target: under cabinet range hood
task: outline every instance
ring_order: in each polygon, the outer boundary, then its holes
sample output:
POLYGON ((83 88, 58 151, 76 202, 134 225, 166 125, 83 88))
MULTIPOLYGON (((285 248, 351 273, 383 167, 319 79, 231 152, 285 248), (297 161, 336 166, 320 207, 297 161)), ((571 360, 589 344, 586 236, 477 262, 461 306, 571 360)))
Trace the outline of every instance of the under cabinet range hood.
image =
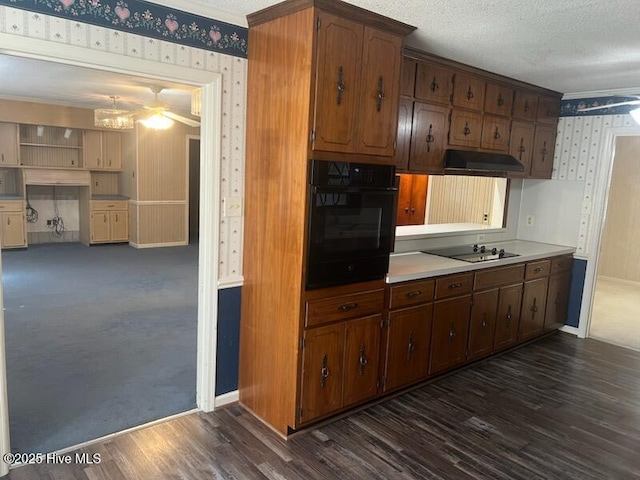
POLYGON ((461 170, 473 172, 493 173, 524 172, 524 166, 513 156, 506 154, 481 152, 461 150, 447 150, 445 157, 445 170, 449 170, 452 173, 457 170, 461 170))

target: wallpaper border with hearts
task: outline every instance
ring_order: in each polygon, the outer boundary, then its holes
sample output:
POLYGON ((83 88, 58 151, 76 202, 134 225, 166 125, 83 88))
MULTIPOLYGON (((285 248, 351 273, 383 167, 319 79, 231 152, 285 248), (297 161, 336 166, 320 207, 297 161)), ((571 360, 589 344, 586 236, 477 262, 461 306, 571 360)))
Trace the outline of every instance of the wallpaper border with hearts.
POLYGON ((131 33, 188 46, 195 47, 243 58, 247 58, 248 32, 246 28, 139 0, 0 0, 0 4, 20 9, 131 33))
POLYGON ((634 97, 618 96, 605 96, 607 97, 584 98, 565 100, 561 100, 560 117, 590 116, 612 115, 621 114, 627 114, 638 106, 635 105, 625 105, 584 112, 578 111, 579 109, 618 103, 630 100, 638 100, 634 97))

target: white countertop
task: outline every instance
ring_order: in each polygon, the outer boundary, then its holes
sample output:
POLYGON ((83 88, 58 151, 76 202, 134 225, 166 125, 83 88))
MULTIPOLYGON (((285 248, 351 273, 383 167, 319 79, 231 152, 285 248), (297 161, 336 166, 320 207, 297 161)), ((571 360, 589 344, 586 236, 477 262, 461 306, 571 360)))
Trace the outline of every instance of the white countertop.
POLYGON ((565 254, 571 254, 575 252, 575 248, 566 246, 548 244, 518 240, 513 241, 490 243, 490 247, 504 248, 505 251, 520 255, 515 257, 472 263, 419 252, 392 254, 390 258, 389 272, 386 278, 386 283, 394 283, 438 276, 518 263, 565 254))

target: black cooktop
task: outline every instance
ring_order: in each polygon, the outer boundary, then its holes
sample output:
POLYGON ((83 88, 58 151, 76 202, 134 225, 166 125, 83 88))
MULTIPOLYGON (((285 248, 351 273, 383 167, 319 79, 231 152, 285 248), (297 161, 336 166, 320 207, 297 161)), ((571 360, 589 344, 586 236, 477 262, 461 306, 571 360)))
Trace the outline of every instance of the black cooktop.
POLYGON ((444 248, 422 251, 424 253, 441 256, 473 263, 492 260, 498 260, 503 258, 507 258, 519 256, 520 255, 508 252, 501 248, 481 245, 461 246, 444 248))

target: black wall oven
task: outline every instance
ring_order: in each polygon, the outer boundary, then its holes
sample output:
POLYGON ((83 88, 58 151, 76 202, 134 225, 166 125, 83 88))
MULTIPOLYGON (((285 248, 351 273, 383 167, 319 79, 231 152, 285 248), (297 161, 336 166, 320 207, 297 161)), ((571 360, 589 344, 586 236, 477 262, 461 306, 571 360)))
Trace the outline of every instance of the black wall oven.
POLYGON ((312 160, 310 171, 310 188, 306 276, 305 289, 311 289, 383 278, 388 271, 390 252, 393 248, 397 199, 397 189, 395 185, 395 166, 312 160))

